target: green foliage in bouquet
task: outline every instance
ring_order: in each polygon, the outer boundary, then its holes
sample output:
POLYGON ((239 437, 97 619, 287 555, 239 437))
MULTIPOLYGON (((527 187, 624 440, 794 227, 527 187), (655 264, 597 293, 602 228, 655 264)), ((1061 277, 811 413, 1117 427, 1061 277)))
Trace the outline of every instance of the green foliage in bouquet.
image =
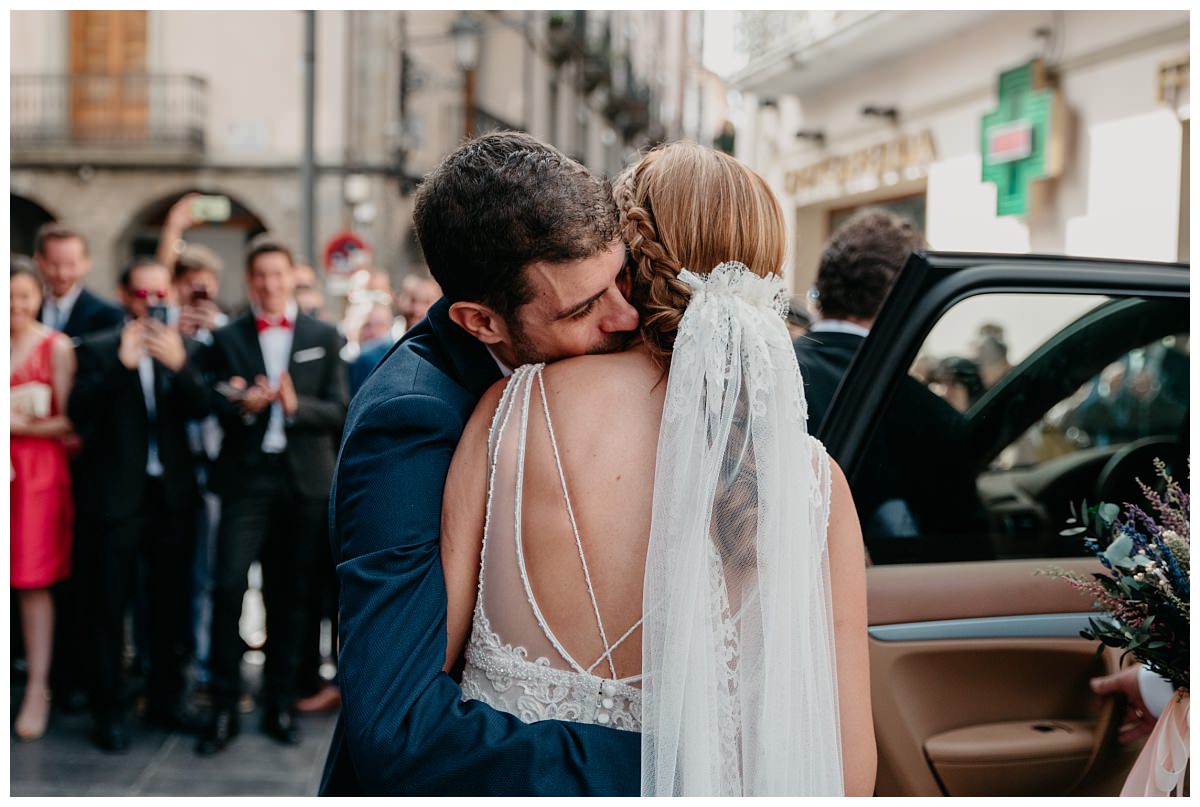
POLYGON ((1088 508, 1085 502, 1079 517, 1067 520, 1072 526, 1062 532, 1062 536, 1085 535, 1084 543, 1097 557, 1108 572, 1087 577, 1053 568, 1044 572, 1065 579, 1074 587, 1091 595, 1104 616, 1089 620, 1089 627, 1080 635, 1131 654, 1147 668, 1172 682, 1175 687, 1189 690, 1190 561, 1189 498, 1159 459, 1154 463, 1162 483, 1159 493, 1137 480, 1155 516, 1128 502, 1123 509, 1108 502, 1088 508))

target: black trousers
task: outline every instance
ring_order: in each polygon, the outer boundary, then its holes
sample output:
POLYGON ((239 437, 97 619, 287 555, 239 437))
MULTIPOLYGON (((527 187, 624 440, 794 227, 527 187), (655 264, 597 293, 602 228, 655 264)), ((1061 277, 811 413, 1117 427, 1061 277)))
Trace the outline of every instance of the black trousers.
POLYGON ((263 455, 261 462, 236 491, 223 496, 215 559, 210 664, 214 702, 219 707, 232 708, 242 692, 240 664, 244 647, 238 628, 249 567, 256 559, 261 561, 267 637, 262 699, 271 709, 290 710, 296 697, 298 669, 303 650, 315 552, 325 529, 327 498, 306 498, 296 494, 282 455, 263 455))
POLYGON ((87 474, 79 463, 71 463, 72 493, 75 506, 75 518, 72 548, 71 576, 51 586, 55 612, 50 684, 55 697, 61 697, 74 690, 88 690, 92 680, 89 675, 93 663, 92 659, 91 610, 87 602, 92 586, 89 559, 97 550, 100 528, 97 517, 80 506, 79 478, 87 474))
POLYGON ((319 541, 314 554, 312 572, 313 578, 309 594, 309 611, 305 634, 304 648, 300 663, 297 694, 302 697, 314 694, 320 690, 325 683, 320 674, 322 655, 320 647, 321 624, 324 619, 331 619, 331 657, 337 662, 339 586, 326 530, 322 528, 319 541))
POLYGON ((161 479, 146 476, 143 505, 137 517, 97 524, 93 543, 84 549, 93 654, 92 707, 96 713, 112 715, 120 710, 123 685, 121 662, 123 653, 125 617, 133 592, 139 550, 143 558, 146 577, 148 661, 147 698, 150 706, 170 706, 183 694, 188 642, 188 619, 191 588, 191 564, 194 536, 194 511, 173 511, 167 506, 161 479))

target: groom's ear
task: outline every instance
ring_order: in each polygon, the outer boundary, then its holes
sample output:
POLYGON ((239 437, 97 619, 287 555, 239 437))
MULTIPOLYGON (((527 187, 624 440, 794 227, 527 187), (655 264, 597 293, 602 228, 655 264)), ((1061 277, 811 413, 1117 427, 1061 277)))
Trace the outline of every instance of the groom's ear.
POLYGON ((487 306, 479 303, 460 301, 452 304, 449 310, 449 318, 483 344, 492 345, 508 339, 508 332, 504 321, 497 313, 487 306))

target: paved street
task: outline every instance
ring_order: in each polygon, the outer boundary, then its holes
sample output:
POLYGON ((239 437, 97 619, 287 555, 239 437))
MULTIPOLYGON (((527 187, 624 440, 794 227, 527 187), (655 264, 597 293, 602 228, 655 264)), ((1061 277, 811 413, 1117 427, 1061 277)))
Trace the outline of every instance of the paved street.
MULTIPOLYGON (((205 796, 254 795, 315 795, 336 719, 336 712, 300 717, 301 745, 286 748, 259 732, 259 712, 241 715, 241 733, 223 753, 206 759, 193 753, 194 736, 147 727, 134 716, 128 722, 132 747, 125 755, 108 755, 94 748, 89 741, 90 718, 85 714, 67 715, 54 711, 45 737, 34 743, 18 743, 10 732, 10 787, 12 796, 103 796, 150 795, 205 796)), ((21 689, 15 684, 11 691, 13 720, 20 702, 21 689)))

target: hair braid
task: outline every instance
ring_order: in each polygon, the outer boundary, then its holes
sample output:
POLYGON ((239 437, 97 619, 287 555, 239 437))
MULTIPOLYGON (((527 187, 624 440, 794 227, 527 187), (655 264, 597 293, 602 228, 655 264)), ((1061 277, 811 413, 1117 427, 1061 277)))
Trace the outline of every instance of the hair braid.
POLYGON ((614 185, 613 192, 620 216, 621 236, 626 242, 635 267, 632 285, 632 301, 641 316, 640 334, 652 358, 665 369, 669 364, 676 333, 690 296, 690 288, 679 279, 680 264, 659 242, 648 198, 643 206, 638 197, 646 197, 645 188, 640 186, 644 168, 653 161, 654 153, 622 174, 614 185))

